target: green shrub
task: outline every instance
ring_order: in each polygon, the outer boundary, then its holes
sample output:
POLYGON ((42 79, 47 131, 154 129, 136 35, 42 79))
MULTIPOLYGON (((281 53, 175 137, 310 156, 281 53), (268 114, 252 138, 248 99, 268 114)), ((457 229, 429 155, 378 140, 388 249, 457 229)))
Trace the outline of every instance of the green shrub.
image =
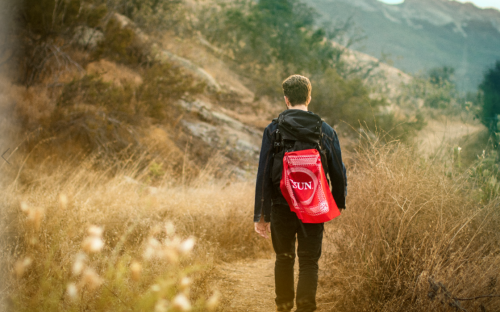
POLYGON ((360 129, 376 132, 381 137, 388 141, 395 139, 399 139, 405 141, 412 137, 416 131, 421 129, 424 124, 424 118, 420 113, 412 117, 408 116, 401 116, 397 117, 391 112, 383 111, 388 104, 384 99, 371 98, 369 90, 360 78, 343 79, 334 69, 329 69, 322 74, 315 76, 311 79, 313 87, 312 96, 311 109, 319 114, 332 125, 347 125, 346 130, 351 131, 360 129))
POLYGON ((479 112, 480 117, 483 124, 489 129, 491 134, 495 134, 499 130, 497 126, 498 119, 497 115, 500 114, 500 60, 497 61, 493 67, 488 70, 485 74, 482 82, 480 86, 482 100, 480 103, 481 108, 479 112))
POLYGON ((380 114, 380 107, 388 105, 385 101, 369 99, 369 91, 363 84, 362 79, 355 78, 347 80, 343 79, 334 69, 329 69, 324 74, 313 77, 311 82, 313 86, 312 96, 315 109, 326 119, 332 124, 338 125, 342 120, 354 127, 359 128, 359 123, 368 123, 369 127, 375 126, 372 121, 380 114))
POLYGON ((234 59, 241 74, 251 79, 257 98, 266 95, 281 102, 282 94, 280 82, 291 74, 302 74, 310 77, 313 87, 311 109, 321 115, 331 124, 337 125, 342 121, 349 125, 348 130, 365 128, 385 134, 389 132, 391 138, 407 139, 423 126, 423 117, 418 114, 412 118, 405 116, 400 118, 383 110, 389 103, 383 98, 374 99, 370 95, 370 90, 365 84, 362 78, 354 75, 342 75, 345 69, 340 59, 341 52, 329 42, 337 35, 345 33, 346 29, 339 29, 333 34, 329 33, 329 29, 315 26, 316 12, 305 4, 297 0, 266 1, 254 1, 219 2, 218 6, 208 8, 200 24, 200 29, 208 39, 227 51, 234 59))
POLYGON ((498 162, 498 153, 495 151, 491 151, 487 153, 484 150, 482 155, 478 156, 478 160, 466 171, 468 178, 472 185, 471 190, 476 196, 479 201, 486 203, 499 197, 500 193, 500 166, 498 162))
POLYGON ((461 96, 457 90, 452 76, 454 72, 453 68, 451 68, 444 66, 446 67, 431 69, 428 75, 416 75, 410 84, 403 86, 404 92, 402 100, 408 102, 412 102, 423 99, 424 103, 424 106, 432 109, 445 110, 449 113, 456 115, 463 111, 466 100, 465 97, 461 96))
POLYGON ((117 5, 118 11, 133 20, 140 28, 145 30, 150 33, 160 33, 167 30, 177 30, 175 31, 189 30, 189 23, 186 23, 186 7, 181 1, 175 0, 118 0, 117 5))
POLYGON ((316 13, 312 8, 297 0, 287 0, 273 1, 268 0, 256 2, 250 1, 221 2, 215 7, 207 8, 208 12, 200 24, 200 29, 208 39, 225 49, 236 61, 247 76, 252 76, 257 83, 257 87, 265 87, 256 92, 276 97, 280 94, 275 93, 273 88, 268 88, 267 78, 273 77, 272 71, 276 71, 281 80, 294 73, 318 73, 334 66, 334 57, 339 51, 326 41, 327 31, 322 28, 316 28, 314 24, 316 13))

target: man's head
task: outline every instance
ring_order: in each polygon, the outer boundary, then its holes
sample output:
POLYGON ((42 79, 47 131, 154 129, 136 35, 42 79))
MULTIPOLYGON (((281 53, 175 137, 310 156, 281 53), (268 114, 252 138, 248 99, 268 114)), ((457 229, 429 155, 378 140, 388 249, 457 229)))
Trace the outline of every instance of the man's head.
POLYGON ((288 101, 291 106, 301 105, 302 104, 307 106, 311 99, 311 95, 312 87, 309 79, 303 76, 299 75, 292 75, 283 81, 282 85, 283 89, 284 95, 288 101))

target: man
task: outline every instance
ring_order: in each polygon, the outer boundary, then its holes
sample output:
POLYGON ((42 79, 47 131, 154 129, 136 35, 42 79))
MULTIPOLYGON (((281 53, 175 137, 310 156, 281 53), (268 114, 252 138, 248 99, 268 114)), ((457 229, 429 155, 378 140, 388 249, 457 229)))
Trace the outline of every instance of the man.
MULTIPOLYGON (((294 281, 295 241, 298 240, 299 276, 296 299, 297 308, 296 312, 316 311, 316 294, 318 278, 318 262, 321 255, 321 249, 324 227, 324 223, 302 223, 295 213, 291 211, 278 185, 272 183, 271 176, 275 135, 278 128, 278 123, 274 122, 267 126, 264 132, 257 176, 255 206, 254 213, 255 231, 265 238, 271 233, 273 247, 276 253, 275 272, 275 286, 277 311, 291 311, 294 305, 294 281)), ((330 179, 332 195, 339 209, 345 209, 345 201, 347 185, 345 166, 342 161, 339 142, 336 132, 327 123, 323 121, 321 143, 326 154, 328 173, 330 179)), ((293 75, 288 78, 282 84, 285 102, 288 110, 301 110, 305 114, 313 114, 308 111, 308 106, 311 100, 311 84, 308 78, 298 75, 293 75)))

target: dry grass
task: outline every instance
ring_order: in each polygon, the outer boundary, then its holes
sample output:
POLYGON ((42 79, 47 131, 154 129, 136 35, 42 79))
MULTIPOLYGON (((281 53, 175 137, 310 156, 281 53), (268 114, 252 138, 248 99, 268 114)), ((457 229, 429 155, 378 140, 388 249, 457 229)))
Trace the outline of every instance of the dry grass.
MULTIPOLYGON (((327 275, 322 281, 327 292, 322 299, 328 302, 328 311, 465 311, 453 306, 457 303, 446 296, 442 290, 431 292, 429 278, 443 283, 451 293, 451 297, 466 298, 500 293, 500 288, 497 284, 500 261, 500 245, 498 199, 494 198, 487 204, 481 205, 477 195, 482 189, 472 189, 465 175, 454 174, 450 177, 442 163, 435 164, 420 159, 419 154, 404 146, 397 144, 382 146, 369 144, 356 154, 350 167, 348 206, 346 213, 327 226, 327 241, 323 265, 327 275)), ((500 311, 500 298, 485 298, 459 302, 468 311, 500 311)))
POLYGON ((19 311, 150 311, 170 311, 174 308, 174 298, 182 293, 192 301, 193 310, 204 311, 208 310, 206 300, 214 291, 210 286, 210 271, 217 262, 257 256, 269 248, 269 242, 259 240, 253 235, 252 218, 253 193, 249 184, 217 181, 211 178, 214 168, 209 169, 189 186, 173 182, 166 172, 153 188, 149 182, 152 175, 157 175, 157 168, 140 170, 133 165, 125 165, 112 177, 107 171, 93 171, 91 158, 79 165, 64 164, 58 167, 40 165, 38 178, 28 185, 4 180, 0 198, 4 231, 2 237, 2 276, 7 286, 2 295, 8 299, 2 310, 19 311), (182 242, 190 237, 195 238, 196 245, 190 254, 183 255, 182 242), (93 226, 103 227, 102 237, 93 230, 88 230, 93 226), (89 270, 75 271, 76 263, 82 264, 89 270), (103 249, 92 253, 92 248, 99 249, 99 239, 104 243, 103 249), (195 282, 187 287, 185 277, 189 277, 195 282), (167 225, 169 221, 175 226, 175 235, 167 225), (169 308, 161 308, 168 302, 169 308))
MULTIPOLYGON (((212 270, 218 262, 261 257, 270 251, 269 241, 259 240, 252 227, 253 184, 213 178, 215 174, 224 177, 216 159, 209 162, 197 179, 183 183, 154 163, 144 169, 142 159, 111 165, 108 171, 94 170, 92 157, 77 165, 67 162, 55 167, 53 162, 40 162, 38 168, 23 168, 31 178, 13 182, 16 174, 4 175, 0 200, 2 215, 2 277, 7 283, 2 295, 9 299, 3 308, 13 311, 131 311, 174 311, 173 302, 179 294, 188 297, 195 311, 208 311, 207 299, 212 293, 212 270), (184 255, 178 244, 193 236, 197 242, 191 253, 184 255), (94 225, 103 228, 102 236, 88 230, 94 225), (100 239, 104 244, 102 250, 92 253, 92 248, 98 248, 100 239), (75 262, 87 268, 75 273, 75 262), (194 282, 186 287, 186 277, 190 277, 194 282), (168 221, 176 227, 173 235, 168 221)), ((349 157, 349 183, 348 210, 339 218, 328 224, 321 267, 325 273, 320 282, 322 309, 329 311, 459 311, 453 298, 466 298, 500 293, 497 283, 500 262, 498 229, 500 225, 497 197, 481 205, 481 188, 472 188, 467 176, 457 172, 450 174, 443 164, 421 160, 412 149, 396 143, 379 146, 371 143, 349 157), (451 298, 441 289, 431 290, 428 278, 445 284, 451 298)), ((497 311, 500 307, 500 297, 459 302, 468 311, 497 311)))

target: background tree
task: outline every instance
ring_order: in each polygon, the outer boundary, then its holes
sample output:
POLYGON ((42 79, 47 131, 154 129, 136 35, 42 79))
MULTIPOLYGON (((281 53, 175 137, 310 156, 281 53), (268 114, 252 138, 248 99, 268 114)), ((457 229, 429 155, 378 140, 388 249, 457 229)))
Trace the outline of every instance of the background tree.
POLYGON ((370 90, 363 79, 362 74, 365 70, 357 70, 348 75, 340 57, 346 50, 333 43, 337 38, 341 43, 352 44, 352 40, 345 40, 352 24, 351 18, 335 26, 324 25, 320 27, 314 23, 319 15, 314 9, 298 0, 267 0, 253 1, 243 0, 231 2, 221 1, 218 7, 207 7, 205 18, 201 21, 199 30, 214 44, 223 49, 234 61, 235 68, 252 82, 256 96, 267 96, 281 102, 282 98, 281 81, 291 74, 300 74, 310 77, 313 87, 311 109, 320 114, 331 124, 338 125, 342 120, 350 126, 344 127, 349 131, 361 127, 386 133, 390 132, 392 137, 410 136, 413 123, 396 118, 393 113, 381 109, 389 103, 383 98, 370 98, 370 90), (412 125, 403 129, 400 124, 412 125), (396 127, 402 131, 395 131, 396 127))
POLYGON ((498 114, 500 114, 500 59, 496 64, 485 73, 483 80, 479 87, 482 92, 483 98, 482 108, 480 113, 480 117, 483 124, 489 128, 490 132, 494 133, 498 131, 497 123, 498 121, 498 114))
POLYGON ((455 68, 448 66, 439 67, 433 68, 428 72, 428 85, 426 89, 425 105, 432 108, 436 108, 445 109, 451 105, 454 99, 458 98, 458 95, 454 78, 455 68))
POLYGON ((429 80, 432 84, 437 85, 442 85, 447 83, 454 84, 455 84, 454 79, 455 70, 453 67, 447 66, 442 66, 444 67, 440 67, 432 68, 429 72, 429 80))
POLYGON ((227 49, 234 58, 254 71, 260 72, 271 66, 280 71, 284 77, 296 72, 303 72, 314 73, 333 66, 334 57, 338 52, 327 39, 327 30, 315 27, 314 22, 317 14, 313 9, 297 0, 262 0, 257 2, 249 1, 238 1, 232 4, 221 4, 222 12, 218 12, 209 19, 209 27, 203 27, 204 32, 208 39, 227 49))

